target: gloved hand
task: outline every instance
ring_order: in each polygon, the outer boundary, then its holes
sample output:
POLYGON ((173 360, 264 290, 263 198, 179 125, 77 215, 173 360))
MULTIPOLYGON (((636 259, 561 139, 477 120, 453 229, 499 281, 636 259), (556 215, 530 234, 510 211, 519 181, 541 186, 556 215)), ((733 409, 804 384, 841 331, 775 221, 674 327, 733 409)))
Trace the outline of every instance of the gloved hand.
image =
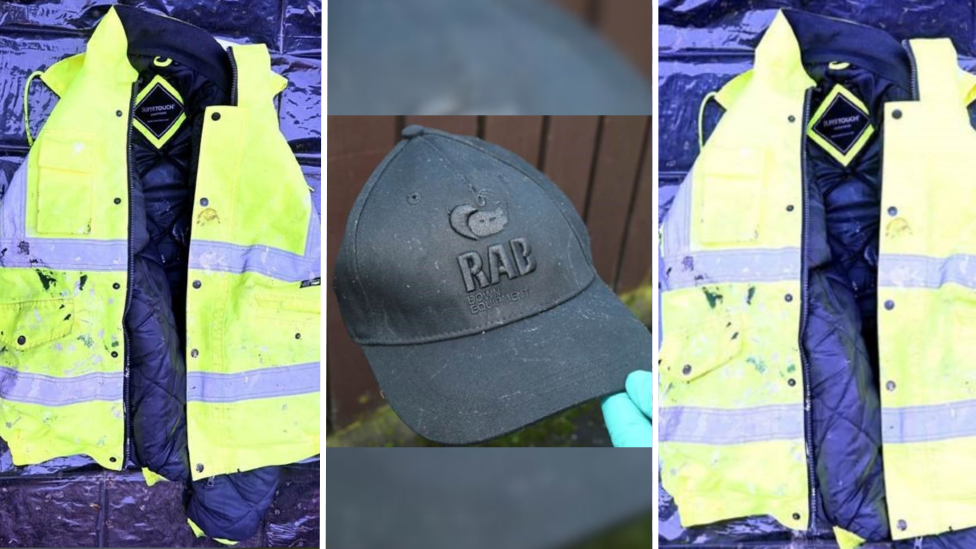
POLYGON ((614 447, 651 447, 653 443, 651 417, 652 419, 652 409, 654 376, 651 372, 638 370, 629 374, 625 384, 626 392, 613 395, 604 399, 602 405, 604 419, 614 447))

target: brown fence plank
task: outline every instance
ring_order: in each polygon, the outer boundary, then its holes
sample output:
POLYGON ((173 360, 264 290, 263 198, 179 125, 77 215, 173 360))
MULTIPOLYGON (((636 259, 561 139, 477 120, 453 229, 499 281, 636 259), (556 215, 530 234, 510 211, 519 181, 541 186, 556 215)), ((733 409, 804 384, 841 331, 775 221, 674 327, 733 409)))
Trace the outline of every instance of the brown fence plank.
POLYGON ((597 6, 597 28, 618 51, 633 63, 649 82, 653 82, 653 53, 652 49, 654 2, 650 0, 602 0, 597 6))
POLYGON ((630 204, 639 169, 639 163, 644 147, 644 139, 649 118, 644 116, 609 116, 604 119, 586 216, 586 221, 591 236, 595 267, 600 275, 608 284, 613 284, 617 277, 618 267, 630 204))
POLYGON ((556 4, 560 5, 569 12, 573 14, 583 22, 590 23, 590 19, 592 14, 593 0, 550 0, 556 4))
POLYGON ((500 146, 520 156, 532 165, 538 166, 543 124, 543 116, 487 116, 484 121, 485 126, 484 139, 500 146))
POLYGON ((544 145, 545 152, 543 170, 561 189, 570 199, 576 207, 581 216, 586 210, 586 201, 589 187, 599 122, 599 116, 554 116, 549 119, 548 130, 544 145))
POLYGON ((379 405, 379 389, 362 351, 349 337, 342 322, 331 283, 335 261, 343 236, 348 215, 360 190, 374 169, 395 144, 397 121, 396 117, 362 116, 328 116, 327 121, 330 141, 327 153, 328 198, 327 221, 327 283, 329 287, 327 307, 327 363, 330 410, 329 421, 332 427, 339 428, 351 422, 364 412, 379 405))
POLYGON ((427 127, 462 135, 477 135, 478 127, 478 116, 419 116, 405 116, 406 125, 416 124, 427 127))
POLYGON ((655 184, 652 167, 652 155, 654 144, 648 125, 648 136, 643 156, 638 186, 626 235, 617 284, 617 290, 622 292, 634 289, 650 279, 653 258, 656 252, 652 247, 653 222, 656 212, 653 206, 653 196, 655 184))

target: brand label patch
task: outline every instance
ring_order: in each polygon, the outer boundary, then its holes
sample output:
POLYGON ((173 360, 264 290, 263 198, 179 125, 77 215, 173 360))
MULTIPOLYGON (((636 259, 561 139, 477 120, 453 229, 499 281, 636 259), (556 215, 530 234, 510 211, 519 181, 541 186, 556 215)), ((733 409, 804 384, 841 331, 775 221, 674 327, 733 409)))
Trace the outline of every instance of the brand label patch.
POLYGON ((321 286, 321 277, 316 278, 307 280, 301 282, 300 288, 304 288, 316 286, 321 286))
POLYGON ((133 126, 157 148, 162 148, 175 134, 186 119, 183 99, 177 90, 167 81, 157 74, 143 89, 137 96, 133 114, 133 126))
POLYGON ((867 108, 861 100, 846 88, 837 84, 829 93, 811 119, 807 131, 807 136, 821 147, 836 160, 844 166, 848 165, 864 147, 874 131, 867 108))

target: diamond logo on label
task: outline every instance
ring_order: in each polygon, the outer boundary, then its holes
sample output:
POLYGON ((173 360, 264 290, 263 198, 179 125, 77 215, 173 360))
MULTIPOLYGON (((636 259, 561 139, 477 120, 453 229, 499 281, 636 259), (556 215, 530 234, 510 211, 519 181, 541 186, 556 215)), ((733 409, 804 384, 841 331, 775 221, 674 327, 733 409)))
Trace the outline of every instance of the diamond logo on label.
POLYGON ((137 96, 133 114, 133 125, 148 141, 158 148, 162 148, 175 134, 186 119, 183 101, 178 91, 167 81, 158 74, 149 82, 137 96))
POLYGON ((862 101, 846 88, 838 83, 828 94, 810 121, 807 132, 808 137, 844 166, 848 165, 866 145, 874 131, 867 108, 862 101))

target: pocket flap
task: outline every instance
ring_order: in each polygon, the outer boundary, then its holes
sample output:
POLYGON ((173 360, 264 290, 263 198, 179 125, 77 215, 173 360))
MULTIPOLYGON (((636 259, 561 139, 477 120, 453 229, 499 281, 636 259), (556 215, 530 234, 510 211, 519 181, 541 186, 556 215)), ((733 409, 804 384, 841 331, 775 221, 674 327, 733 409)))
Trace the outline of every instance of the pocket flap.
POLYGON ((743 336, 741 332, 741 323, 738 315, 726 315, 705 321, 700 325, 689 329, 674 331, 670 336, 665 329, 664 341, 661 351, 661 375, 676 380, 690 382, 706 374, 727 363, 741 352, 743 336))
POLYGON ((73 299, 51 299, 10 303, 0 303, 0 343, 12 350, 27 350, 66 337, 71 333, 74 323, 73 299))

